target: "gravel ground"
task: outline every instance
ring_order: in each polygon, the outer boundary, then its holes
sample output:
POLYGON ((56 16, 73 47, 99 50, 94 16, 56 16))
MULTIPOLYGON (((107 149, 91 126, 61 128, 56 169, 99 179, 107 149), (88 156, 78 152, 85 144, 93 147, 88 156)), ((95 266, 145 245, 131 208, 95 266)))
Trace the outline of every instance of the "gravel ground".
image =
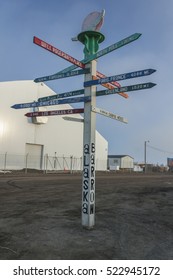
POLYGON ((100 260, 150 260, 154 259, 158 260, 173 259, 173 175, 169 174, 159 174, 155 175, 139 174, 130 174, 100 173, 96 174, 96 224, 93 230, 86 230, 81 225, 81 186, 82 178, 81 174, 48 174, 32 173, 28 174, 16 173, 6 174, 0 174, 0 260, 37 260, 100 260))

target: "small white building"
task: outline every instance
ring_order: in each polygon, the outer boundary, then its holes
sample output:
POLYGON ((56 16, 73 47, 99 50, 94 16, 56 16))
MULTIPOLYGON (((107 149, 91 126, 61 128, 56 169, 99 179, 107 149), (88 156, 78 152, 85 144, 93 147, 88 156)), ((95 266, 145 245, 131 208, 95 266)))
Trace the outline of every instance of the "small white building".
MULTIPOLYGON (((32 168, 41 169, 45 168, 50 169, 78 169, 82 170, 83 142, 83 122, 68 121, 63 119, 64 116, 38 117, 34 119, 26 117, 25 114, 34 110, 30 108, 26 109, 15 109, 11 108, 11 105, 36 101, 41 97, 57 94, 44 83, 36 83, 32 81, 13 81, 11 82, 1 82, 0 85, 0 169, 13 169, 32 168)), ((96 170, 107 170, 107 160, 108 142, 96 131, 96 170)), ((39 110, 59 110, 73 108, 68 104, 53 106, 39 108, 39 110)), ((70 115, 71 116, 82 119, 83 118, 80 114, 70 115)), ((84 106, 82 102, 80 108, 84 106)))
POLYGON ((133 170, 134 165, 134 161, 133 157, 126 155, 108 155, 108 169, 111 170, 117 170, 122 169, 129 170, 133 170))

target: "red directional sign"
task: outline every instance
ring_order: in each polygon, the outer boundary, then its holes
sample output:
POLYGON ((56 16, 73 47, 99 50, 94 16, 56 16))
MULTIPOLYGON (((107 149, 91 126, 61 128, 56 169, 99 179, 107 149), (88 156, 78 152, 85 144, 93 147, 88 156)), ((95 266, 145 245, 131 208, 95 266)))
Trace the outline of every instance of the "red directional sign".
POLYGON ((84 109, 82 108, 78 108, 80 109, 64 109, 60 110, 46 111, 39 111, 26 113, 25 116, 30 117, 48 116, 61 115, 71 114, 75 114, 84 113, 84 109))
MULTIPOLYGON (((79 67, 84 69, 85 68, 85 64, 80 61, 76 59, 64 52, 48 43, 34 36, 33 38, 33 42, 39 46, 47 50, 64 59, 79 67)), ((55 79, 58 75, 57 76, 56 73, 53 75, 46 76, 44 77, 37 78, 33 81, 38 82, 42 82, 55 79)), ((110 83, 106 83, 101 86, 103 86, 109 89, 114 89, 115 87, 113 86, 120 87, 122 86, 117 82, 113 81, 115 82, 110 83)), ((97 75, 98 78, 103 78, 107 77, 103 74, 97 71, 96 75, 97 75)), ((126 93, 117 93, 120 95, 124 97, 124 98, 128 98, 128 94, 126 93)))
POLYGON ((33 42, 43 48, 66 60, 67 60, 73 64, 81 68, 85 68, 85 64, 84 64, 78 60, 69 55, 57 48, 42 40, 34 36, 33 38, 33 42))

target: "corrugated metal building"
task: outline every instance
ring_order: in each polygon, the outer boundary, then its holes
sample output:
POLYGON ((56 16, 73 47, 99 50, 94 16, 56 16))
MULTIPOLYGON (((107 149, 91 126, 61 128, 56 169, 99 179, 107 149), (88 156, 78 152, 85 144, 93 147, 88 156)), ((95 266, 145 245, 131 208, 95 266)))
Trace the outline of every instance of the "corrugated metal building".
MULTIPOLYGON (((62 118, 65 116, 37 117, 35 120, 24 116, 27 112, 33 111, 33 109, 12 109, 11 106, 15 104, 36 101, 38 98, 55 94, 56 93, 43 83, 39 83, 37 84, 32 81, 14 81, 12 82, 1 82, 0 85, 0 169, 18 169, 26 167, 31 168, 43 169, 43 165, 47 164, 49 169, 56 166, 57 169, 70 168, 74 163, 76 161, 74 169, 81 169, 83 152, 83 123, 81 122, 67 121, 62 118)), ((96 170, 107 170, 107 160, 108 142, 96 131, 96 170)), ((46 108, 42 107, 45 110, 49 110, 68 109, 72 108, 69 104, 64 105, 50 106, 46 108)), ((80 113, 74 116, 82 119, 80 113)), ((83 103, 81 103, 81 107, 83 107, 83 103)))
POLYGON ((133 170, 134 166, 134 161, 133 157, 126 155, 108 155, 108 169, 111 170, 115 170, 124 169, 133 170))

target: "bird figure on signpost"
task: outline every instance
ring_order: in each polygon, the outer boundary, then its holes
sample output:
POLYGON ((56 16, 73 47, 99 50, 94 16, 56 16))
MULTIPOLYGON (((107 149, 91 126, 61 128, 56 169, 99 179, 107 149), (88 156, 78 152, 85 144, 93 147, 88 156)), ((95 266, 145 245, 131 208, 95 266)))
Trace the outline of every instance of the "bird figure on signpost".
MULTIPOLYGON (((100 30, 102 26, 104 21, 105 12, 104 8, 101 12, 97 12, 97 11, 90 13, 84 20, 82 26, 82 32, 89 31, 100 31, 100 30)), ((73 40, 71 41, 75 41, 79 40, 75 37, 71 39, 73 40)))
POLYGON ((82 32, 87 31, 99 31, 101 28, 103 24, 105 14, 105 10, 100 11, 102 12, 93 12, 88 15, 84 20, 82 26, 82 32))

